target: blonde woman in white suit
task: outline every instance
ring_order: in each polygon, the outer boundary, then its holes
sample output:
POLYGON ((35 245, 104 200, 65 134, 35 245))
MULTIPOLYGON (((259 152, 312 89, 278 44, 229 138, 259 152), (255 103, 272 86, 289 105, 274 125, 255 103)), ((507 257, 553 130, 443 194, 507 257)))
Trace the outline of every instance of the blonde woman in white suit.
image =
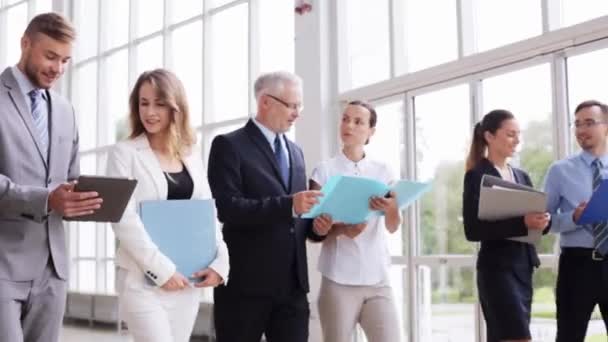
POLYGON ((214 287, 226 282, 229 269, 228 254, 220 229, 216 231, 217 256, 208 268, 191 275, 177 273, 175 264, 162 253, 148 235, 138 214, 139 203, 144 200, 195 199, 210 198, 210 193, 204 173, 201 153, 195 146, 195 136, 190 126, 188 106, 183 85, 172 72, 162 69, 157 69, 141 74, 130 96, 130 115, 131 133, 129 139, 118 143, 110 150, 107 165, 107 175, 117 177, 130 177, 138 180, 137 187, 121 220, 111 226, 119 242, 116 258, 118 268, 116 284, 121 312, 136 342, 185 342, 189 340, 198 311, 202 287, 214 287), (189 276, 204 277, 202 282, 192 285, 187 281, 189 276))

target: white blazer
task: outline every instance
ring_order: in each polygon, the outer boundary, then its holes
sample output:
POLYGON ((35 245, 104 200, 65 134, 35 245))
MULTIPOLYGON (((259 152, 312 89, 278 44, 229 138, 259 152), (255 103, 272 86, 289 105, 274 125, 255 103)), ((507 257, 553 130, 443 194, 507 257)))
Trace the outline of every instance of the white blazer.
MULTIPOLYGON (((170 279, 176 270, 175 264, 159 250, 146 231, 138 214, 139 202, 146 200, 160 200, 167 199, 168 185, 159 162, 150 146, 146 135, 142 134, 136 138, 117 143, 109 150, 107 162, 107 176, 135 178, 138 182, 131 199, 120 221, 111 225, 119 242, 118 249, 116 253, 116 265, 132 272, 141 272, 142 276, 146 276, 160 286, 170 279)), ((200 149, 193 148, 191 154, 182 160, 192 179, 194 186, 192 199, 212 198, 205 175, 200 149)), ((228 251, 221 232, 218 226, 216 233, 217 254, 210 266, 216 272, 227 282, 229 267, 228 251)))

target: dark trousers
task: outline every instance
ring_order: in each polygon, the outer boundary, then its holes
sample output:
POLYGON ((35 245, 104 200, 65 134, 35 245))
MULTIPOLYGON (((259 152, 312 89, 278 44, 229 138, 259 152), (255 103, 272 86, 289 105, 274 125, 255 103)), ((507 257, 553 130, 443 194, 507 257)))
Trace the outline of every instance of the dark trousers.
POLYGON ((591 248, 563 248, 560 257, 556 293, 557 319, 557 342, 584 342, 589 320, 596 304, 598 304, 605 324, 608 330, 608 257, 601 260, 593 260, 591 248))
POLYGON ((309 304, 305 292, 298 290, 293 291, 289 294, 280 294, 269 296, 263 296, 246 294, 225 286, 220 286, 214 290, 214 313, 217 342, 260 342, 263 333, 268 342, 308 342, 309 326, 309 304))

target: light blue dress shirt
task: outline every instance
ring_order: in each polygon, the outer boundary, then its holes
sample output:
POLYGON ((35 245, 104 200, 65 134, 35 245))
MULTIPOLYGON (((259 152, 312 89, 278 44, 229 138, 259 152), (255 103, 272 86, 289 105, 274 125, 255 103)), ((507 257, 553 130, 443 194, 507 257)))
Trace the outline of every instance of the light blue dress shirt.
MULTIPOLYGON (((259 128, 269 143, 273 152, 275 152, 274 143, 274 141, 277 135, 277 133, 275 133, 255 119, 253 119, 254 124, 259 128)), ((280 138, 280 143, 283 154, 286 158, 288 168, 289 166, 290 168, 290 162, 288 150, 287 150, 284 138, 282 135, 280 138)))
MULTIPOLYGON (((19 86, 21 92, 28 107, 29 112, 31 113, 31 100, 29 94, 32 90, 38 89, 31 82, 27 77, 17 66, 12 66, 11 70, 19 86)), ((46 94, 45 90, 42 92, 44 101, 47 101, 46 94)), ((43 108, 47 108, 44 105, 43 108)))
MULTIPOLYGON (((547 194, 547 210, 552 216, 551 232, 560 234, 560 247, 578 247, 593 248, 593 237, 590 231, 574 223, 573 218, 574 209, 582 202, 588 202, 592 193, 592 162, 597 158, 588 152, 584 151, 578 154, 556 162, 551 165, 546 176, 544 189, 547 194)), ((608 154, 599 158, 603 166, 601 171, 603 179, 608 177, 608 154)))

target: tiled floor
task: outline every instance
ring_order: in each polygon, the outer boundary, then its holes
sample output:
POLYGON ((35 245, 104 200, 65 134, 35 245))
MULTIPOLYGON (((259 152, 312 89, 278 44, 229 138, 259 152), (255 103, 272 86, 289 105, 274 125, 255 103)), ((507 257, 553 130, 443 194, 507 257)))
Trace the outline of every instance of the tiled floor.
POLYGON ((91 327, 87 324, 77 324, 70 324, 64 325, 59 342, 80 342, 84 341, 89 342, 132 342, 132 340, 124 330, 120 335, 116 330, 116 327, 102 325, 102 326, 97 324, 91 327))
MULTIPOLYGON (((59 341, 62 342, 84 342, 82 341, 91 342, 133 342, 133 340, 124 329, 120 334, 116 330, 116 325, 108 325, 96 323, 92 326, 85 322, 70 322, 64 324, 59 341)), ((203 338, 192 338, 190 342, 204 342, 207 340, 203 338)))

